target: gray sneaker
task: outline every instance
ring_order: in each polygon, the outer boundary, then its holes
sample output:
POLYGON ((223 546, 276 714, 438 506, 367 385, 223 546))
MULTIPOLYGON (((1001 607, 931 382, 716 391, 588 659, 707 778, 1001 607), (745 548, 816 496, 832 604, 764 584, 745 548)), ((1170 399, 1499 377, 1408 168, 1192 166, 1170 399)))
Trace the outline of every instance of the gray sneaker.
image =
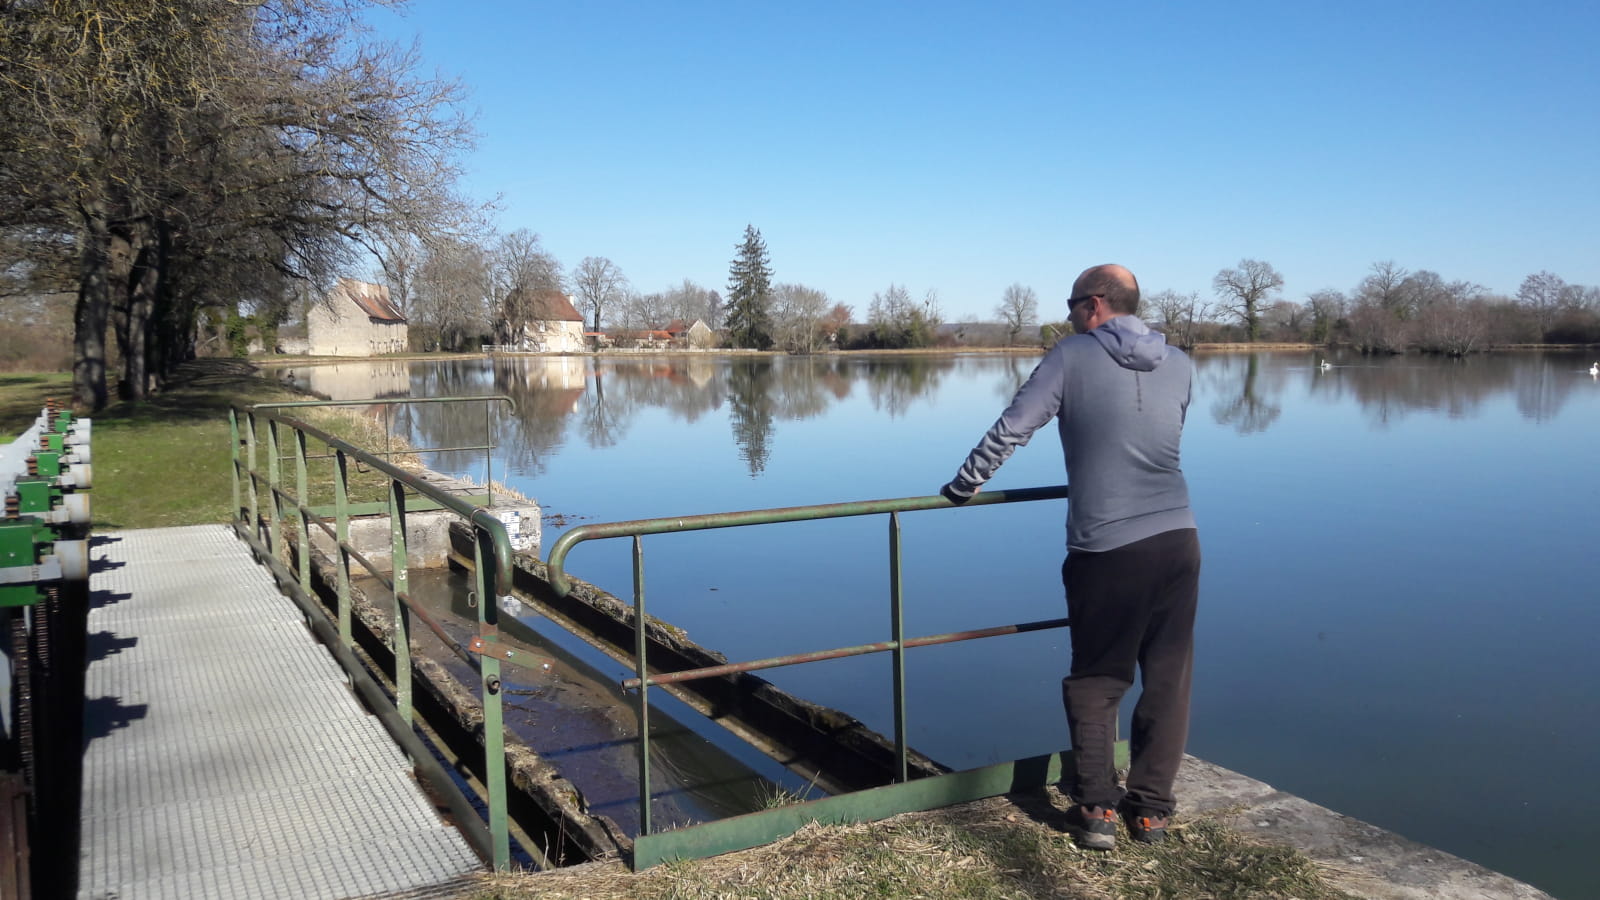
POLYGON ((1157 844, 1165 840, 1170 821, 1170 816, 1160 816, 1124 810, 1124 821, 1131 837, 1136 841, 1148 844, 1157 844))
POLYGON ((1115 813, 1111 808, 1073 805, 1066 814, 1067 830, 1079 845, 1087 849, 1104 850, 1111 850, 1115 848, 1116 834, 1115 813))

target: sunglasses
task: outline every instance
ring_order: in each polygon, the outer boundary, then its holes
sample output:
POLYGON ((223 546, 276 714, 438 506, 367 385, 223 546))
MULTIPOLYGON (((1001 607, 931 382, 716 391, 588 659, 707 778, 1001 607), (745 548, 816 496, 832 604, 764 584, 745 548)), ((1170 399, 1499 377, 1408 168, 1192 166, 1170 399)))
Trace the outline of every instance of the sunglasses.
POLYGON ((1079 304, 1093 299, 1104 295, 1099 294, 1087 294, 1076 297, 1069 298, 1067 301, 1069 312, 1075 309, 1079 304))

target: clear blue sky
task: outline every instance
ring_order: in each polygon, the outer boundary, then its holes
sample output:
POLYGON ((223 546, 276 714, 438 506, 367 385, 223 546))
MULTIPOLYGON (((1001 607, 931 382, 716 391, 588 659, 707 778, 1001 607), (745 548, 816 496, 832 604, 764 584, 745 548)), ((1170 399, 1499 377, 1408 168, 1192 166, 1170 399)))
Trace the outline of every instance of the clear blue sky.
POLYGON ((533 2, 414 0, 404 15, 372 14, 379 36, 420 41, 426 64, 467 84, 482 136, 465 187, 477 197, 502 196, 501 229, 531 228, 568 269, 586 255, 610 257, 640 291, 661 291, 686 277, 719 291, 747 222, 764 232, 777 280, 817 287, 864 316, 872 295, 893 283, 938 291, 947 321, 989 317, 1006 285, 1018 281, 1039 291, 1044 316, 1060 318, 1072 278, 1086 265, 1115 261, 1133 268, 1147 293, 1169 288, 1209 295, 1212 276, 1246 257, 1269 261, 1284 275, 1287 300, 1329 287, 1348 291, 1380 259, 1513 293, 1526 274, 1547 269, 1574 283, 1600 283, 1600 2, 1001 3, 533 2))

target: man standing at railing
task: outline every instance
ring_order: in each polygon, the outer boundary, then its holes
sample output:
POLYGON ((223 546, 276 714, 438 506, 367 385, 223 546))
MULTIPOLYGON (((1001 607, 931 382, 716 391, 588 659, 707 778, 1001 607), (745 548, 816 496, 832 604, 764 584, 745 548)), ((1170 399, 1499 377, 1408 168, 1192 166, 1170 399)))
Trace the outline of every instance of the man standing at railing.
POLYGON ((1118 265, 1102 265, 1085 270, 1074 283, 1067 310, 1076 333, 1056 343, 941 493, 955 504, 966 502, 1035 431, 1057 418, 1071 494, 1067 519, 1067 554, 1061 570, 1069 614, 1072 660, 1062 688, 1074 756, 1061 785, 1073 802, 1067 825, 1083 847, 1113 849, 1119 809, 1133 839, 1152 843, 1162 840, 1176 804, 1172 788, 1187 736, 1200 550, 1178 451, 1191 389, 1191 360, 1138 318, 1139 290, 1132 272, 1118 265), (1113 759, 1115 726, 1121 699, 1132 685, 1137 665, 1143 690, 1133 712, 1130 740, 1131 766, 1125 790, 1117 785, 1113 759))

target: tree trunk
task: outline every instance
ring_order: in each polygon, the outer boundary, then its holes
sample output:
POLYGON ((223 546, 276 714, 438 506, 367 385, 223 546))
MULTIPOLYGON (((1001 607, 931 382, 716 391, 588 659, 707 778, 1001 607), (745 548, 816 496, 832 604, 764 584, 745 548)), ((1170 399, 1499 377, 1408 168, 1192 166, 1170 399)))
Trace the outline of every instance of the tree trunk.
POLYGON ((161 369, 161 358, 159 350, 159 332, 150 327, 164 296, 164 277, 168 245, 166 228, 159 223, 152 227, 132 228, 134 257, 128 273, 126 313, 119 332, 123 371, 120 393, 123 399, 137 401, 146 399, 154 388, 154 378, 161 369))
POLYGON ((110 320, 118 351, 118 361, 122 376, 117 382, 116 390, 119 400, 127 401, 143 398, 134 385, 128 381, 127 374, 130 368, 141 372, 143 368, 142 344, 136 345, 130 335, 133 286, 140 247, 143 243, 141 226, 121 224, 110 228, 107 280, 110 320))
POLYGON ((107 405, 106 366, 106 330, 110 305, 109 264, 110 232, 104 206, 97 201, 82 207, 83 226, 80 236, 80 282, 74 317, 73 405, 81 410, 98 411, 107 405))

